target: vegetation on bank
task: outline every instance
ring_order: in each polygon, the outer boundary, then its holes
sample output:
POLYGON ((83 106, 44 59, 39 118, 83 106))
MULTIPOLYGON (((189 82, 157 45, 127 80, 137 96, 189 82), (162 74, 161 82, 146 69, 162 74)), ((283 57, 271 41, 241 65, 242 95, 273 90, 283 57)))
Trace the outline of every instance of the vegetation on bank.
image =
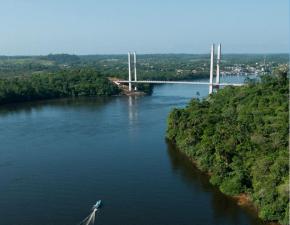
POLYGON ((144 92, 145 94, 150 95, 153 93, 153 84, 149 84, 143 83, 145 84, 137 84, 136 86, 138 91, 144 92))
POLYGON ((263 220, 278 221, 283 224, 288 224, 289 208, 289 182, 288 121, 288 83, 287 72, 279 71, 279 76, 265 76, 259 81, 250 81, 247 85, 238 88, 228 87, 212 95, 206 100, 193 99, 185 109, 175 109, 169 114, 167 137, 177 144, 178 148, 198 164, 199 169, 211 173, 210 182, 219 187, 222 192, 231 195, 237 195, 241 193, 247 193, 259 210, 259 215, 263 220))
POLYGON ((54 73, 49 73, 35 74, 30 76, 9 78, 4 78, 0 79, 0 104, 46 99, 63 97, 84 96, 109 96, 119 94, 120 90, 116 85, 111 82, 104 76, 92 69, 77 69, 73 70, 64 70, 54 73))

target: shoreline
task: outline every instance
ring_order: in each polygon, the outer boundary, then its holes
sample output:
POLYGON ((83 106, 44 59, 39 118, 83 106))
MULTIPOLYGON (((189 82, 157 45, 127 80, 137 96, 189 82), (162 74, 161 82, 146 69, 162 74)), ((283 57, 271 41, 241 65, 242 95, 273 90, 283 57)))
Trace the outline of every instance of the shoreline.
MULTIPOLYGON (((250 212, 255 214, 257 217, 258 218, 262 220, 265 225, 281 225, 281 224, 275 221, 267 221, 263 220, 259 217, 258 212, 259 214, 259 210, 254 203, 250 198, 250 196, 246 193, 241 193, 237 195, 228 195, 222 192, 219 188, 219 187, 212 184, 211 183, 212 186, 217 188, 221 194, 225 195, 225 196, 230 198, 235 201, 238 206, 245 209, 250 211, 250 212)), ((183 151, 178 147, 176 143, 169 140, 171 142, 175 145, 177 150, 187 158, 193 165, 209 179, 211 177, 211 173, 210 172, 201 170, 196 160, 188 155, 185 151, 183 151)))

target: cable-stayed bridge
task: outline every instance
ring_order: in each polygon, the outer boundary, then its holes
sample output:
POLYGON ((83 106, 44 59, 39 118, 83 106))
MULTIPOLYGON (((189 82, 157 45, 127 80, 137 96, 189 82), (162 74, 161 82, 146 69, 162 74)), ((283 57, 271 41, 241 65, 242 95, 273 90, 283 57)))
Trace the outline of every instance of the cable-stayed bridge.
MULTIPOLYGON (((240 83, 220 83, 220 73, 221 51, 221 44, 218 45, 217 55, 216 70, 216 78, 215 82, 213 81, 214 75, 214 55, 215 47, 212 43, 211 50, 210 67, 210 71, 209 82, 187 81, 178 81, 146 80, 137 80, 137 73, 136 58, 136 54, 134 51, 133 53, 129 52, 128 55, 128 80, 114 80, 115 83, 119 85, 120 84, 128 84, 128 90, 132 92, 132 84, 144 84, 179 84, 200 85, 208 85, 209 87, 209 94, 211 94, 215 88, 217 90, 222 86, 241 86, 244 84, 240 83), (132 81, 131 68, 131 58, 133 54, 134 81, 133 79, 132 81)), ((137 90, 137 87, 135 85, 134 90, 137 90)))

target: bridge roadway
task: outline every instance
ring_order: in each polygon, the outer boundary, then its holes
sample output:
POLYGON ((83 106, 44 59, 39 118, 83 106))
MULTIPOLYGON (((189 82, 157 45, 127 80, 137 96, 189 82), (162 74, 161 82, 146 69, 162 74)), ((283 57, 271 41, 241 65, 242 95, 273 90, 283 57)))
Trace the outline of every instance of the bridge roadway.
POLYGON ((223 86, 241 86, 244 84, 238 83, 218 83, 220 84, 212 83, 212 84, 208 82, 201 82, 183 81, 166 81, 148 80, 131 81, 125 80, 116 80, 113 82, 121 84, 122 83, 133 83, 131 84, 138 83, 143 83, 160 84, 181 84, 198 85, 206 85, 223 86))

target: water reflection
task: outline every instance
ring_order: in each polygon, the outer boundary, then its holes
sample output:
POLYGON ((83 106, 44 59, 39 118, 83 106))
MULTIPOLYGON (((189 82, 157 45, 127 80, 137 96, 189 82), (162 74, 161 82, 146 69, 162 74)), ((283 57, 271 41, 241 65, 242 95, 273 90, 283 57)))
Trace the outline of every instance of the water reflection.
POLYGON ((137 99, 138 101, 138 96, 128 96, 128 113, 129 125, 132 126, 138 121, 138 103, 137 99))
POLYGON ((197 189, 204 192, 209 193, 211 200, 211 205, 213 213, 213 218, 214 224, 221 224, 225 217, 228 217, 232 224, 238 225, 241 224, 245 224, 245 220, 250 218, 250 225, 261 225, 266 223, 257 218, 256 212, 248 208, 242 208, 244 214, 241 214, 241 208, 237 204, 235 200, 221 193, 217 188, 210 184, 208 175, 200 171, 185 155, 180 152, 172 142, 166 140, 168 154, 171 161, 172 170, 176 173, 180 174, 183 180, 188 185, 192 186, 193 191, 197 189))
POLYGON ((34 113, 41 112, 45 108, 51 107, 62 108, 66 109, 69 108, 82 108, 86 109, 95 110, 100 107, 104 106, 104 104, 111 102, 111 101, 116 98, 112 97, 80 97, 76 98, 67 98, 59 99, 45 100, 29 102, 9 104, 4 105, 0 106, 0 115, 2 118, 6 116, 21 114, 26 115, 31 115, 34 113))

